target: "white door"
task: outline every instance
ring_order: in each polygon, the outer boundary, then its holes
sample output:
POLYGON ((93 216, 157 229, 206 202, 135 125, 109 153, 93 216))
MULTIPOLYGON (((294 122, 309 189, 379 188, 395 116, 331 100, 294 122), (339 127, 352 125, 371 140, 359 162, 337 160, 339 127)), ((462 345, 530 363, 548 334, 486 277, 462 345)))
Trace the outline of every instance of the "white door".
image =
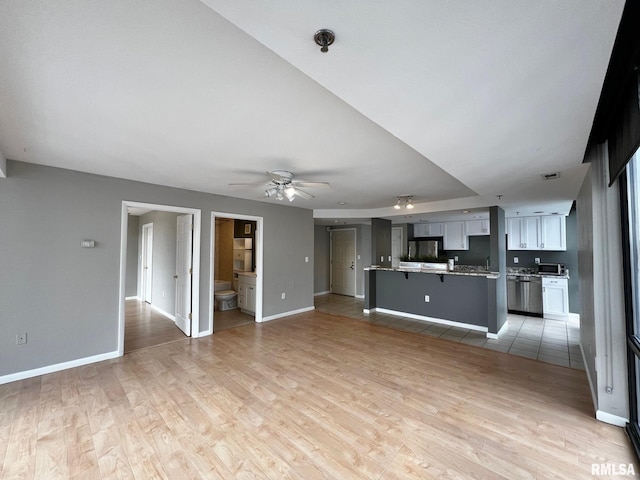
POLYGON ((392 227, 392 242, 391 246, 392 250, 392 268, 398 268, 399 266, 400 258, 403 254, 403 231, 402 227, 392 227))
POLYGON ((152 304, 152 283, 153 273, 152 269, 153 263, 153 223, 142 225, 142 300, 147 303, 152 304))
POLYGON ((176 282, 175 323, 187 336, 191 336, 191 303, 192 273, 192 242, 193 238, 192 221, 192 215, 182 215, 177 217, 176 268, 176 282))
POLYGON ((332 230, 331 235, 331 291, 333 293, 351 296, 355 296, 356 286, 356 280, 355 259, 356 255, 355 242, 356 230, 348 229, 343 230, 332 230))

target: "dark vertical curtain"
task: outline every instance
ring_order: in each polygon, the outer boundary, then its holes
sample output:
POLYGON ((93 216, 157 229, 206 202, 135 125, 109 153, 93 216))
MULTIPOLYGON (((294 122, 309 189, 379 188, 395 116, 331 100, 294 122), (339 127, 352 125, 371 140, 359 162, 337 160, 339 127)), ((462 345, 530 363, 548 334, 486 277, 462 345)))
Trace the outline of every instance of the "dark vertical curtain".
POLYGON ((638 85, 639 79, 636 72, 624 89, 622 100, 619 112, 608 139, 609 167, 609 186, 611 186, 623 171, 626 165, 640 146, 640 99, 639 95, 640 91, 638 85))

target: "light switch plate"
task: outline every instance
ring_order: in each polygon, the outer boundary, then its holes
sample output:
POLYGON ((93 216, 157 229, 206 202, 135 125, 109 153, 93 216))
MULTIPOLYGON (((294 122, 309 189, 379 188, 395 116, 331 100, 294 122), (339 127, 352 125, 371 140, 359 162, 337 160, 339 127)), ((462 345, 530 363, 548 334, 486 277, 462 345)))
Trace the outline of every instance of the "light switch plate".
POLYGON ((519 262, 519 261, 518 257, 514 257, 513 262, 514 264, 518 264, 519 262))

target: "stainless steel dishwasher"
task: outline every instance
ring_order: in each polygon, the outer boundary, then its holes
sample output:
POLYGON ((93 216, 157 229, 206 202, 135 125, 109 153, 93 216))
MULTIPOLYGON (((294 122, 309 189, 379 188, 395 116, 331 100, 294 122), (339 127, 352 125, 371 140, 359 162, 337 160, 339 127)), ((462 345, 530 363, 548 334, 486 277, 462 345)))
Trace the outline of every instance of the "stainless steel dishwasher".
POLYGON ((543 312, 542 305, 542 278, 540 277, 522 275, 520 276, 507 276, 507 304, 509 311, 541 316, 543 312))

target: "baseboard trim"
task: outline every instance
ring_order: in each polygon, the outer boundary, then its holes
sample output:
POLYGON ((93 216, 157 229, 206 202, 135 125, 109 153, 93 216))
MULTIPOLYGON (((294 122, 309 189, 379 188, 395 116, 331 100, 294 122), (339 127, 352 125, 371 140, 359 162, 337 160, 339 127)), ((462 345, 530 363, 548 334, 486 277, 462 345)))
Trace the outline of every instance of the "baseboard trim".
POLYGON ((208 330, 201 332, 198 334, 197 338, 202 338, 200 337, 208 336, 213 334, 213 330, 212 329, 208 329, 208 330))
POLYGON ((175 323, 175 316, 171 314, 152 304, 151 303, 150 307, 158 313, 166 317, 171 320, 175 323))
POLYGON ((364 299, 365 297, 365 295, 355 295, 355 298, 360 299, 364 299))
POLYGON ((507 319, 497 333, 493 333, 487 332, 486 337, 490 339, 499 339, 500 335, 507 329, 509 324, 508 319, 507 319))
POLYGON ((141 301, 140 297, 136 296, 128 296, 130 297, 125 297, 125 300, 136 300, 141 301))
POLYGON ((262 322, 264 322, 286 317, 297 314, 315 310, 315 306, 310 306, 312 307, 307 307, 295 310, 269 316, 264 317, 262 318, 262 322))
POLYGON ((580 314, 574 313, 569 313, 569 318, 570 320, 574 320, 579 321, 580 319, 580 314))
POLYGON ((314 293, 314 297, 316 296, 320 296, 332 293, 329 291, 322 291, 324 292, 320 292, 314 293))
POLYGON ((628 419, 599 410, 596 410, 596 419, 605 423, 621 427, 624 427, 629 421, 628 419))
POLYGON ((426 321, 446 325, 459 327, 482 332, 487 332, 488 328, 486 327, 438 318, 419 315, 391 310, 383 308, 375 308, 370 310, 364 309, 363 313, 371 313, 375 312, 382 313, 410 318, 422 321, 426 321))
POLYGON ((7 375, 0 377, 0 385, 16 381, 22 380, 39 376, 64 370, 99 362, 116 358, 120 356, 118 351, 111 352, 69 361, 47 366, 25 371, 7 375))

